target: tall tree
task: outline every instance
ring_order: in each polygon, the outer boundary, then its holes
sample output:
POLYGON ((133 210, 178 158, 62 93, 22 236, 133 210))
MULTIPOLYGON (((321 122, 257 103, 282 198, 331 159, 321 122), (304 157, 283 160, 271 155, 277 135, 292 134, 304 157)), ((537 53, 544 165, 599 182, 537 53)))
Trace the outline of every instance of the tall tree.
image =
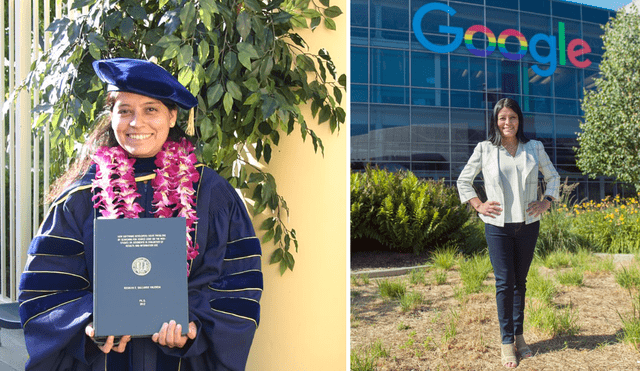
POLYGON ((281 133, 290 134, 297 129, 303 138, 310 138, 315 150, 323 150, 322 141, 308 126, 299 106, 310 103, 313 118, 329 125, 332 132, 345 122, 345 111, 340 105, 346 82, 345 75, 339 76, 327 51, 310 52, 305 42, 295 29, 323 27, 335 30, 334 18, 343 13, 338 7, 329 5, 329 0, 318 0, 319 4, 304 0, 74 0, 70 12, 52 22, 48 30, 53 36, 52 47, 33 64, 31 73, 21 88, 38 89, 45 101, 35 109, 41 114, 36 125, 51 124, 53 156, 53 176, 59 175, 75 155, 87 132, 101 111, 106 91, 91 67, 93 60, 117 57, 153 59, 174 75, 198 98, 199 104, 195 113, 196 135, 198 139, 197 154, 200 160, 212 167, 254 201, 250 208, 255 216, 268 208, 272 212, 259 228, 266 230, 263 242, 273 241, 277 246, 269 261, 280 264, 281 273, 294 268, 294 258, 290 250, 292 246, 298 247, 294 229, 289 229, 285 224, 288 209, 285 200, 278 194, 274 177, 245 160, 244 153, 249 152, 269 164, 273 147, 278 145, 281 133))
POLYGON ((601 76, 595 79, 596 90, 586 91, 582 106, 585 113, 584 121, 579 127, 583 130, 578 136, 580 147, 576 149, 578 166, 584 173, 593 177, 600 175, 615 177, 620 181, 633 184, 640 192, 640 17, 635 6, 629 11, 622 10, 603 27, 604 31, 603 40, 605 49, 600 67, 601 76))

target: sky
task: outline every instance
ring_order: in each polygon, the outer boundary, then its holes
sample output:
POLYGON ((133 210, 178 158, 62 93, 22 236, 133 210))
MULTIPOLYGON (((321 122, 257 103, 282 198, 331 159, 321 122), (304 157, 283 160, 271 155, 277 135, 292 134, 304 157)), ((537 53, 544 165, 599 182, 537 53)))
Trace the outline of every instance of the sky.
POLYGON ((606 9, 616 10, 632 2, 631 0, 570 0, 570 1, 587 5, 595 6, 606 9))

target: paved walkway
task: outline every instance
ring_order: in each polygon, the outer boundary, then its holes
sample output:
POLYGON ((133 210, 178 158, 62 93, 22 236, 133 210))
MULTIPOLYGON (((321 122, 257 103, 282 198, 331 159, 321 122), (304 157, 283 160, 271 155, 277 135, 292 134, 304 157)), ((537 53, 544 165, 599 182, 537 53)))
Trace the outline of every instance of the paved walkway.
POLYGON ((23 370, 28 356, 25 346, 25 343, 22 329, 14 330, 0 329, 0 340, 2 345, 0 347, 0 371, 14 371, 23 370))

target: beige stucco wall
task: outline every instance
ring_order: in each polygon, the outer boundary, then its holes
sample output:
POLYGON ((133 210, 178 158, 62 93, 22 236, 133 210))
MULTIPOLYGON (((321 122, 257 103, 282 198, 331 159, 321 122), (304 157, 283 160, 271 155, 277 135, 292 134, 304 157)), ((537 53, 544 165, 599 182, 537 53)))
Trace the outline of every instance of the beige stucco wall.
MULTIPOLYGON (((269 257, 275 246, 270 243, 263 245, 264 290, 261 302, 261 320, 248 361, 247 370, 262 371, 304 370, 333 371, 348 369, 347 331, 348 327, 347 257, 348 225, 348 163, 347 156, 348 134, 346 125, 332 135, 327 123, 318 126, 307 109, 305 116, 307 121, 324 143, 326 155, 314 152, 310 137, 304 143, 297 128, 290 136, 281 138, 280 144, 274 150, 270 164, 267 168, 277 179, 279 193, 284 196, 290 210, 290 226, 296 230, 299 242, 299 252, 294 254, 296 261, 295 270, 280 276, 277 265, 268 265, 269 257)), ((347 16, 343 14, 335 19, 338 31, 328 31, 322 25, 313 32, 300 32, 309 45, 310 52, 316 53, 322 46, 328 50, 340 74, 347 73, 347 16)), ((347 0, 339 0, 330 4, 339 6, 346 14, 347 0)), ((341 104, 346 109, 346 93, 341 104)))

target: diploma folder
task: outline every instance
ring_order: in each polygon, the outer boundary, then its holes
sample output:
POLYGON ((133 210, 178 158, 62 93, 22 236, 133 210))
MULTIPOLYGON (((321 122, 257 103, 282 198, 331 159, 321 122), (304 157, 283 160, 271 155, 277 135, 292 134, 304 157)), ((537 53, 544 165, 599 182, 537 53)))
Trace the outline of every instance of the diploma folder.
POLYGON ((173 320, 182 326, 183 335, 188 332, 187 264, 186 255, 186 218, 178 218, 99 219, 95 219, 94 232, 94 246, 93 323, 96 339, 112 335, 117 336, 129 335, 137 337, 149 336, 159 331, 163 323, 173 320))

